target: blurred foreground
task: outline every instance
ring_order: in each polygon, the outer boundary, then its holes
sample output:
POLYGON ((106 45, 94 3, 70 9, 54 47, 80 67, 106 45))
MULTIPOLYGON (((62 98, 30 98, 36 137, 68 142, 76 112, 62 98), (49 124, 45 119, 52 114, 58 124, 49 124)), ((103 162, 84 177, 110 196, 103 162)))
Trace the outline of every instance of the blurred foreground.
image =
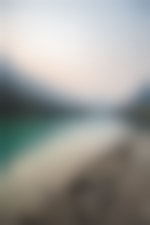
POLYGON ((1 177, 1 224, 12 225, 38 224, 65 225, 105 225, 142 225, 150 223, 150 134, 149 130, 134 129, 130 126, 118 120, 107 119, 105 122, 92 117, 87 119, 66 123, 57 129, 51 140, 50 133, 39 143, 13 160, 9 167, 1 177))

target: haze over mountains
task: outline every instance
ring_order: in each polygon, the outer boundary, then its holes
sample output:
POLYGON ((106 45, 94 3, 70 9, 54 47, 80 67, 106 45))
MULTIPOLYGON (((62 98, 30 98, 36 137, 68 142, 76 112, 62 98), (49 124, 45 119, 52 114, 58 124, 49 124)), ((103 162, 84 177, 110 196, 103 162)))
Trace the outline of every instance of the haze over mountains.
POLYGON ((101 113, 112 112, 116 111, 121 108, 124 110, 125 107, 130 108, 136 108, 145 105, 149 105, 150 101, 150 87, 148 82, 143 85, 139 88, 138 92, 131 96, 128 103, 116 107, 115 104, 110 105, 105 103, 104 99, 101 99, 101 103, 96 104, 88 103, 82 103, 66 92, 66 93, 60 90, 56 87, 50 86, 52 88, 46 89, 40 84, 33 80, 26 79, 26 72, 15 67, 9 58, 5 58, 0 60, 0 69, 1 73, 0 78, 0 93, 1 91, 0 105, 1 109, 0 112, 5 114, 14 114, 18 115, 19 113, 23 114, 38 113, 43 113, 49 115, 64 115, 89 112, 96 112, 101 113), (20 72, 24 76, 19 76, 20 72))
POLYGON ((25 72, 21 71, 14 67, 14 66, 10 61, 6 59, 1 61, 0 66, 1 74, 0 79, 1 101, 0 100, 1 107, 1 113, 9 114, 28 113, 32 113, 59 114, 66 114, 75 113, 83 111, 83 106, 68 95, 53 87, 48 90, 44 90, 44 87, 31 79, 31 81, 27 80, 25 72), (19 79, 18 73, 24 73, 24 79, 19 79))

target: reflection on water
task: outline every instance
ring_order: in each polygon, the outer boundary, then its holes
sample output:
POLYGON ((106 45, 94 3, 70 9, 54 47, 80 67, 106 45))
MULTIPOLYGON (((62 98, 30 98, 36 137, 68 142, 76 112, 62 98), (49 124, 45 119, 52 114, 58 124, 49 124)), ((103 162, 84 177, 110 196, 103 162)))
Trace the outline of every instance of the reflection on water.
POLYGON ((15 154, 19 154, 23 151, 27 151, 27 147, 30 145, 38 142, 38 140, 42 139, 47 132, 49 132, 53 133, 55 129, 56 126, 62 122, 61 119, 57 118, 48 118, 37 116, 31 115, 33 116, 7 117, 1 118, 1 129, 2 139, 1 137, 2 145, 1 143, 2 148, 1 151, 0 164, 4 165, 5 163, 9 163, 9 159, 10 160, 17 155, 15 154))
POLYGON ((101 116, 95 117, 90 116, 86 116, 82 117, 82 116, 66 118, 58 117, 54 117, 30 116, 21 116, 19 117, 9 117, 1 119, 1 131, 2 137, 1 139, 2 143, 2 147, 0 161, 1 164, 9 163, 15 156, 24 152, 28 151, 28 147, 36 145, 48 136, 49 142, 51 142, 52 137, 61 130, 65 133, 66 131, 66 127, 75 128, 79 130, 83 127, 87 127, 89 125, 88 129, 92 129, 89 127, 97 125, 99 128, 104 130, 109 125, 110 128, 112 123, 115 124, 114 117, 113 119, 109 118, 105 118, 101 116))
MULTIPOLYGON (((40 120, 36 124, 34 120, 22 121, 22 124, 28 128, 28 132, 23 133, 22 140, 19 144, 16 142, 11 152, 14 157, 7 156, 6 159, 12 158, 7 165, 7 170, 1 180, 1 202, 3 218, 5 220, 11 221, 11 225, 15 225, 16 221, 19 225, 26 224, 41 224, 46 223, 54 225, 74 225, 74 223, 78 225, 91 224, 122 225, 126 224, 131 225, 136 225, 136 222, 142 221, 142 224, 149 224, 148 198, 149 194, 149 161, 150 157, 149 152, 149 134, 147 131, 147 136, 137 133, 121 120, 110 117, 103 117, 84 116, 84 118, 72 118, 60 120, 40 120), (34 129, 30 130, 31 126, 36 125, 34 129), (118 211, 120 216, 118 218, 118 211)), ((15 135, 19 136, 16 128, 15 135)))

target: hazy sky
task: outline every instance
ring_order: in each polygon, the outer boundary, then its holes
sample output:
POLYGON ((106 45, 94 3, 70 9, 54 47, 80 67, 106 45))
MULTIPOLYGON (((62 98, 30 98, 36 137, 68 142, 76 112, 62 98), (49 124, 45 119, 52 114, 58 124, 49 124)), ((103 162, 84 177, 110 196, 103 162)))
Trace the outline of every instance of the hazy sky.
POLYGON ((23 68, 31 72, 36 75, 25 78, 36 80, 46 88, 48 88, 52 85, 81 100, 87 102, 99 102, 103 99, 113 102, 124 101, 141 83, 144 76, 148 74, 148 39, 149 31, 148 27, 149 0, 143 0, 52 0, 10 0, 5 2, 5 6, 2 8, 5 24, 5 48, 7 48, 8 53, 19 67, 23 68))

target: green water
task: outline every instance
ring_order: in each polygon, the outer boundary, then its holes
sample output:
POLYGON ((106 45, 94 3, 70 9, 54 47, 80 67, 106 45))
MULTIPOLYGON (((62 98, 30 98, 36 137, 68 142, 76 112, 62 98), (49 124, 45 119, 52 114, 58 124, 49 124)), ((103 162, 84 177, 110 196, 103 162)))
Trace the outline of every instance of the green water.
POLYGON ((49 133, 53 133, 56 127, 57 127, 62 123, 63 119, 61 118, 52 117, 48 118, 43 117, 27 116, 19 116, 21 117, 11 118, 9 117, 1 118, 0 123, 0 165, 2 165, 8 163, 15 155, 20 153, 26 149, 28 149, 27 147, 36 143, 41 140, 45 136, 47 132, 49 133))
MULTIPOLYGON (((95 119, 84 116, 71 116, 67 117, 59 116, 51 116, 47 117, 43 116, 37 116, 32 115, 32 116, 9 117, 1 118, 0 121, 0 166, 7 166, 16 156, 32 149, 37 149, 35 148, 29 148, 36 144, 36 145, 48 137, 50 142, 54 135, 58 133, 61 128, 65 130, 65 126, 76 124, 78 126, 84 122, 85 126, 87 124, 94 123, 103 128, 105 127, 105 123, 102 117, 94 118, 95 119)), ((107 117, 106 120, 107 122, 107 117)))

